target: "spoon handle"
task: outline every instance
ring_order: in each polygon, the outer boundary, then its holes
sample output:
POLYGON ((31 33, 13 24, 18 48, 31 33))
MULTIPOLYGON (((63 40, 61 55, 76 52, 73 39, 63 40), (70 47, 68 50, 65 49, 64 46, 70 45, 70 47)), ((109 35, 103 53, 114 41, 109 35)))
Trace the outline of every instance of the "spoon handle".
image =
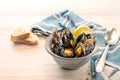
POLYGON ((97 64, 96 68, 96 72, 100 73, 101 72, 103 71, 104 67, 107 54, 107 53, 109 46, 109 45, 107 45, 102 55, 97 64))

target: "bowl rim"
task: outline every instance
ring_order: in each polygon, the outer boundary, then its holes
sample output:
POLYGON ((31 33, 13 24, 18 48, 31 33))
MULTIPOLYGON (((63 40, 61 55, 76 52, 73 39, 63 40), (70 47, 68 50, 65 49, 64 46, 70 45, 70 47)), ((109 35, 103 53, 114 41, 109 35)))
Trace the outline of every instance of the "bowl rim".
POLYGON ((83 59, 88 57, 92 55, 96 52, 98 47, 98 43, 95 37, 95 46, 92 52, 92 53, 89 54, 85 56, 72 58, 67 58, 57 55, 54 53, 52 51, 49 46, 50 46, 51 41, 53 37, 53 36, 52 32, 47 38, 46 42, 45 43, 45 48, 50 55, 51 53, 51 55, 60 59, 69 60, 74 60, 83 59))

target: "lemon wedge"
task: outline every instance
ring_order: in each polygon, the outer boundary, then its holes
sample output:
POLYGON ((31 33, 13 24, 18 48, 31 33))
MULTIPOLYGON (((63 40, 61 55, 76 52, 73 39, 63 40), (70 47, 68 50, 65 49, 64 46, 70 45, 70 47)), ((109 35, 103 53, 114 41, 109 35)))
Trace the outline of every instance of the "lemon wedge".
POLYGON ((92 29, 91 29, 87 26, 79 26, 78 28, 74 30, 73 35, 76 39, 80 34, 84 32, 85 34, 89 34, 92 33, 92 29))

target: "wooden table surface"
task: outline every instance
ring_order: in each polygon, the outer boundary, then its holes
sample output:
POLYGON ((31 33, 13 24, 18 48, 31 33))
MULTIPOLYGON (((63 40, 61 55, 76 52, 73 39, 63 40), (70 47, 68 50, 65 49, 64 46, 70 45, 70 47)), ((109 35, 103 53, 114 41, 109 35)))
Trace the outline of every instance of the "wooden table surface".
MULTIPOLYGON (((57 64, 55 62, 52 58, 51 55, 48 54, 44 47, 45 45, 46 37, 40 36, 39 38, 39 42, 38 44, 33 46, 21 44, 15 44, 10 41, 10 35, 12 31, 18 27, 23 27, 25 28, 30 26, 30 25, 40 21, 40 20, 44 19, 44 17, 38 16, 1 16, 0 19, 0 80, 92 80, 90 74, 90 66, 89 61, 87 64, 80 68, 76 70, 67 70, 63 69, 57 64)), ((120 15, 81 15, 81 17, 85 18, 85 19, 93 21, 98 23, 104 26, 105 28, 110 29, 114 27, 118 29, 119 31, 120 21, 120 15)))

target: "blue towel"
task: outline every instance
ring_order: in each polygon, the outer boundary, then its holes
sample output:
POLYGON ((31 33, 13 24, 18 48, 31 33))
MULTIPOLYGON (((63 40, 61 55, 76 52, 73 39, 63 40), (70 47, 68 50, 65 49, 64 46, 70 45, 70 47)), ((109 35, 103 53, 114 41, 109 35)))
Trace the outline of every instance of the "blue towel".
POLYGON ((101 54, 105 48, 106 46, 106 44, 103 37, 104 37, 104 33, 108 30, 104 28, 100 25, 94 22, 89 21, 82 18, 77 15, 71 11, 69 10, 65 10, 63 11, 62 11, 58 13, 52 15, 37 23, 32 25, 32 31, 33 33, 42 34, 46 36, 47 36, 51 33, 53 28, 57 27, 58 30, 63 29, 61 28, 67 27, 74 30, 75 29, 79 26, 82 25, 86 25, 90 27, 92 30, 93 28, 93 34, 96 38, 98 43, 98 50, 97 50, 95 55, 93 56, 92 57, 90 61, 91 65, 91 71, 93 80, 95 79, 96 80, 110 80, 108 79, 115 80, 120 80, 120 77, 116 75, 120 75, 120 42, 114 46, 112 46, 109 48, 106 62, 105 68, 103 72, 101 73, 97 73, 95 70, 96 61, 100 58, 101 54))
POLYGON ((32 32, 35 33, 39 33, 47 36, 52 32, 53 28, 57 27, 58 30, 63 29, 61 28, 67 27, 71 29, 75 29, 76 28, 80 25, 86 22, 88 22, 82 18, 81 18, 77 15, 71 11, 66 9, 66 10, 60 12, 55 14, 51 15, 40 22, 36 23, 32 25, 32 32))

